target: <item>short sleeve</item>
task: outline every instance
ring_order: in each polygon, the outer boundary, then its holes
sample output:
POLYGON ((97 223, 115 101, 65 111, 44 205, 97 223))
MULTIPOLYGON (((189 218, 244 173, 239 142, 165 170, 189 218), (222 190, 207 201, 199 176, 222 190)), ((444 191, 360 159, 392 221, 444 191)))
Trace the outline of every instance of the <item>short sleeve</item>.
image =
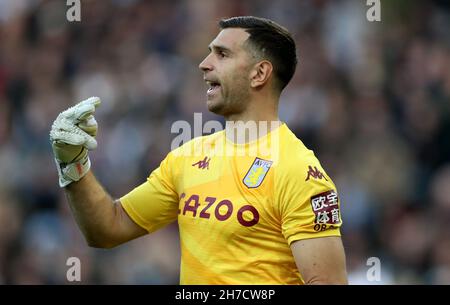
POLYGON ((331 236, 340 236, 340 229, 342 222, 340 211, 340 204, 338 194, 335 186, 331 179, 325 172, 316 157, 312 154, 306 158, 292 165, 286 172, 279 185, 280 189, 279 202, 282 233, 290 245, 293 241, 312 238, 331 236))
POLYGON ((173 171, 176 167, 170 153, 161 163, 159 167, 152 172, 145 182, 124 196, 120 198, 121 203, 124 209, 134 222, 145 229, 150 233, 155 231, 176 220, 178 215, 178 195, 175 189, 174 182, 173 171))

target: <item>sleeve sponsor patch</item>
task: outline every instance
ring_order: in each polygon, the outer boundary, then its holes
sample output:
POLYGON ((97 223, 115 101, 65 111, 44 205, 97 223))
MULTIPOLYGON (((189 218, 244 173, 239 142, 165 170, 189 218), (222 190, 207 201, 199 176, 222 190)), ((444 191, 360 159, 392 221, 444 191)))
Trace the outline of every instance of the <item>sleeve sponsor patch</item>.
POLYGON ((312 209, 315 215, 315 224, 338 224, 341 222, 338 201, 338 197, 336 191, 332 190, 311 197, 311 203, 312 209))

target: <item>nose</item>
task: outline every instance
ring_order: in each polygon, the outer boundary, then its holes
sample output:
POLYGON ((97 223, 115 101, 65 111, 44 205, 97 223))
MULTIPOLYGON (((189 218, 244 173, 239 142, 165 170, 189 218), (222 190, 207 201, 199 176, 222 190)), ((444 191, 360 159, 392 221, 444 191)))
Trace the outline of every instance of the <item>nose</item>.
POLYGON ((200 69, 204 72, 210 71, 213 70, 213 67, 210 60, 210 55, 208 55, 199 65, 199 69, 200 69))

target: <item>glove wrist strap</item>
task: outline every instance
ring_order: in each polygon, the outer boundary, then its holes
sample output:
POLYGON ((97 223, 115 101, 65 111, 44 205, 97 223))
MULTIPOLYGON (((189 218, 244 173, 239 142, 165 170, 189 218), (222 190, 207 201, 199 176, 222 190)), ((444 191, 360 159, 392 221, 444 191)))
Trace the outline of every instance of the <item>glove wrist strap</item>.
POLYGON ((55 159, 57 166, 59 178, 59 185, 61 188, 66 186, 75 181, 79 181, 83 177, 84 177, 91 167, 91 163, 89 158, 87 154, 83 158, 78 161, 69 164, 61 163, 56 159, 55 159))

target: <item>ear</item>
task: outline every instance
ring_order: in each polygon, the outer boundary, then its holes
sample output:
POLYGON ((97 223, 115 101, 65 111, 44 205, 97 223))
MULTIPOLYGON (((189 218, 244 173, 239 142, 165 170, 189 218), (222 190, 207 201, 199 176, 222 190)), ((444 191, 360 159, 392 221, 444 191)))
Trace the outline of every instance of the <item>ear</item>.
POLYGON ((258 88, 266 84, 270 78, 272 74, 273 68, 272 63, 266 60, 264 60, 255 64, 255 65, 251 71, 250 76, 250 86, 253 88, 258 88))

